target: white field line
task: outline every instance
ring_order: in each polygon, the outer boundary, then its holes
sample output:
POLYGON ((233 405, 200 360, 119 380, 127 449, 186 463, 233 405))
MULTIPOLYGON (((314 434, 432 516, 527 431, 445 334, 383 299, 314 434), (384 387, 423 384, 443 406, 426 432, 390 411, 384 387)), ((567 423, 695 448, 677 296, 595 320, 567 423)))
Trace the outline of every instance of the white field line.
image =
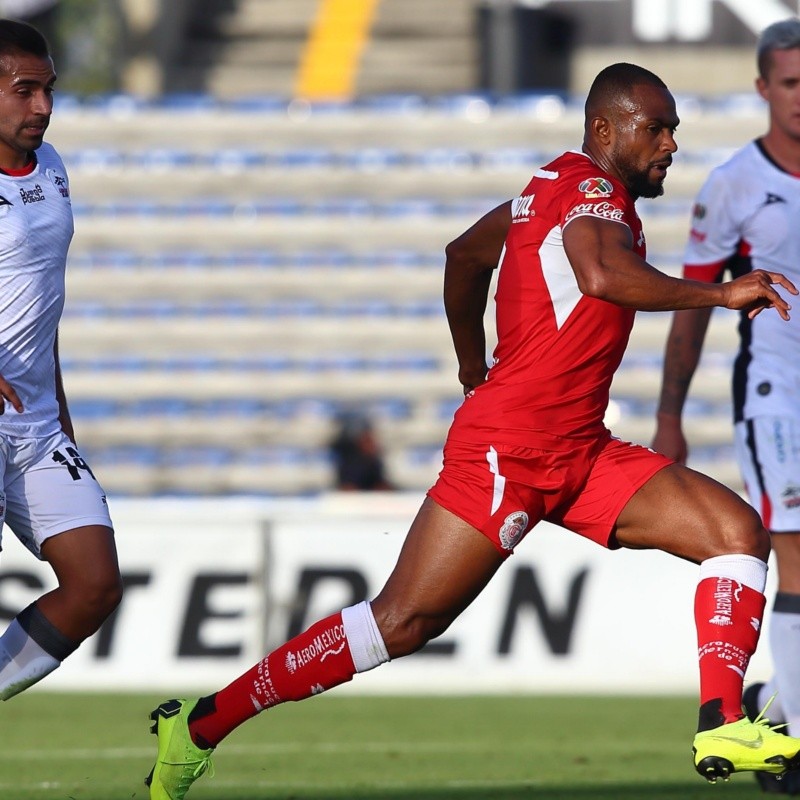
MULTIPOLYGON (((455 743, 419 742, 404 742, 300 743, 267 744, 259 745, 222 745, 224 755, 284 755, 298 753, 316 754, 359 753, 402 753, 407 754, 428 753, 476 752, 485 753, 490 749, 485 742, 455 743)), ((20 750, 0 749, 0 762, 51 760, 55 759, 100 760, 122 760, 155 756, 156 746, 145 747, 136 747, 87 749, 83 748, 20 750)), ((518 749, 528 751, 528 743, 522 742, 517 745, 518 749)), ((503 750, 507 751, 514 744, 504 743, 503 750)))

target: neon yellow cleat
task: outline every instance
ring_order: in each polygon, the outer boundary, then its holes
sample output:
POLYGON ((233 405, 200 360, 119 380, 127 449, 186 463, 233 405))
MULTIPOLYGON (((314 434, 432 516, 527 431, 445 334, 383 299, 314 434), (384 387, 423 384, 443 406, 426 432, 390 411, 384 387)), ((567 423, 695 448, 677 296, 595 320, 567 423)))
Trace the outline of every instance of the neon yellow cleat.
POLYGON ((782 776, 787 770, 800 768, 800 740, 783 734, 769 724, 769 720, 760 716, 752 721, 746 717, 732 723, 728 723, 712 729, 699 732, 695 735, 693 749, 695 766, 699 774, 713 784, 720 778, 726 781, 733 772, 760 771, 782 776))
POLYGON ((150 787, 150 800, 183 800, 192 784, 207 771, 213 776, 213 767, 211 761, 212 748, 204 749, 197 747, 190 738, 188 726, 188 716, 196 704, 197 700, 184 700, 172 699, 161 704, 149 715, 153 723, 150 731, 158 736, 158 752, 155 764, 145 781, 146 785, 150 787))

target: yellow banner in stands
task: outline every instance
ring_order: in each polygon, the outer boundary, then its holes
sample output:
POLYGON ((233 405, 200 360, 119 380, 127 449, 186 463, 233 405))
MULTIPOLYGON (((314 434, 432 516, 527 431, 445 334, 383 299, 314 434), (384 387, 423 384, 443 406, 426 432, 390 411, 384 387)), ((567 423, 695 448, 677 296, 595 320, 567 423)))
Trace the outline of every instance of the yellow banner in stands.
POLYGON ((295 92, 296 96, 312 100, 331 99, 346 99, 353 96, 360 57, 369 35, 371 25, 380 0, 320 0, 318 10, 301 58, 295 92))

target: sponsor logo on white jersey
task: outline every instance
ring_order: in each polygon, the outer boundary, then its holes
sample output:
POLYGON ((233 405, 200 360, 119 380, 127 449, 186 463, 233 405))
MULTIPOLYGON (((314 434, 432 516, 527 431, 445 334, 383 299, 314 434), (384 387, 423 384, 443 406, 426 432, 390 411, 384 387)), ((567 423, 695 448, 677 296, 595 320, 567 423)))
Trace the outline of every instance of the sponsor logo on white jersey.
POLYGON ((60 195, 66 199, 70 199, 70 195, 67 180, 65 176, 60 174, 53 168, 47 168, 46 174, 58 191, 60 195))
POLYGON ((34 188, 29 190, 24 188, 20 188, 19 192, 24 204, 34 203, 44 201, 45 199, 44 191, 41 185, 37 183, 34 188))
POLYGON ((782 502, 785 508, 790 509, 800 507, 800 486, 790 484, 785 487, 782 493, 782 502))

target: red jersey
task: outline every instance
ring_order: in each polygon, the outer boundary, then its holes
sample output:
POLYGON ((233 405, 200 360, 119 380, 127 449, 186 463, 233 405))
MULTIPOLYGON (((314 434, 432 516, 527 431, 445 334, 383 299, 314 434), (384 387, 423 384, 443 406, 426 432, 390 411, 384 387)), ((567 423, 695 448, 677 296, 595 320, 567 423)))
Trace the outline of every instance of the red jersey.
POLYGON ((612 379, 627 345, 636 312, 581 293, 563 247, 562 231, 574 218, 591 216, 627 225, 632 233, 635 253, 646 256, 641 223, 628 190, 581 152, 567 152, 536 172, 521 196, 513 200, 512 223, 501 258, 495 302, 498 340, 487 381, 466 398, 456 415, 450 437, 470 442, 478 434, 493 442, 549 448, 563 438, 594 437, 605 431, 603 423, 612 379))

